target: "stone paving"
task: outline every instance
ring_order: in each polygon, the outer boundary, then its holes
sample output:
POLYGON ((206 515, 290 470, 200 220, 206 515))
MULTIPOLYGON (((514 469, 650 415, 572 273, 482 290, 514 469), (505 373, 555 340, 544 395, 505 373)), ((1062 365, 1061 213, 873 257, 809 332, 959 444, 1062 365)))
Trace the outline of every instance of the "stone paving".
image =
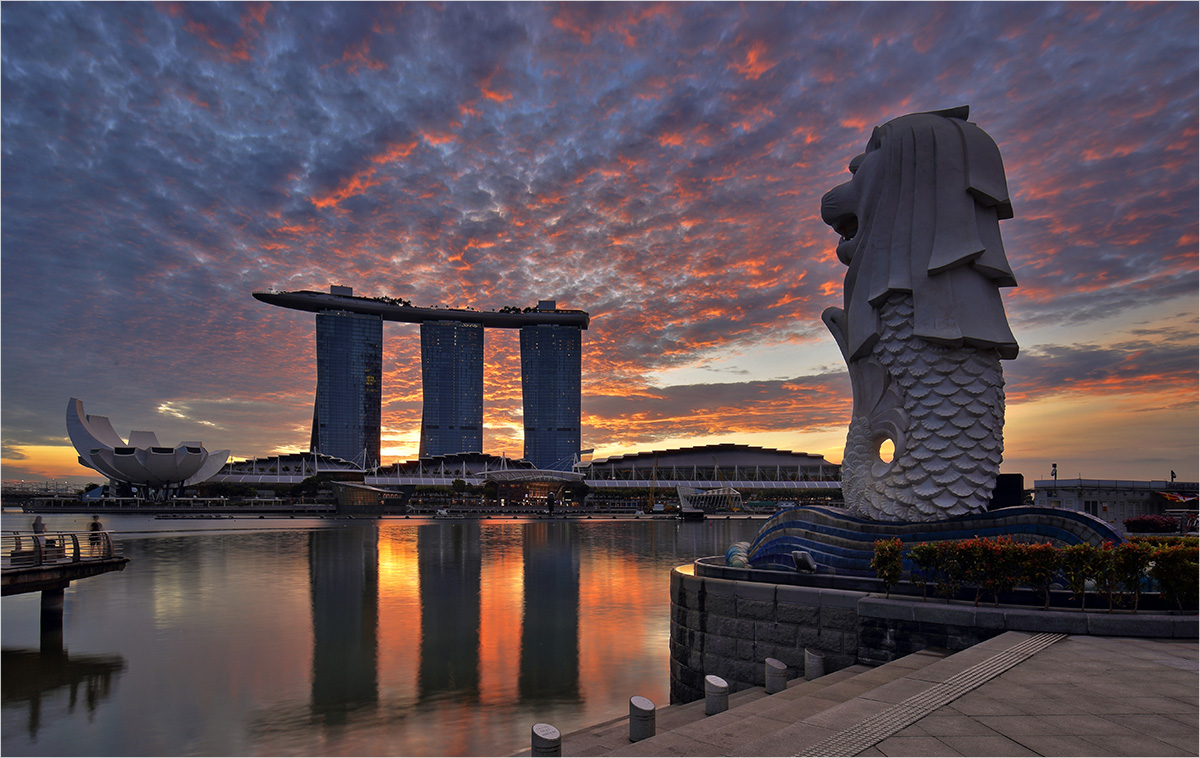
POLYGON ((1046 649, 1025 662, 859 754, 866 756, 1193 756, 1200 754, 1197 644, 1193 641, 1072 636, 1046 649))
MULTIPOLYGON (((1196 640, 1097 637, 1079 635, 1066 637, 941 706, 914 714, 857 756, 1200 756, 1200 683, 1196 640)), ((656 737, 630 744, 627 719, 619 719, 563 736, 563 755, 743 756, 794 756, 853 737, 871 719, 873 723, 938 687, 986 667, 995 657, 1029 641, 1030 633, 1008 632, 957 654, 931 649, 877 668, 855 666, 809 682, 794 680, 784 692, 768 696, 759 688, 731 696, 730 711, 705 718, 703 701, 658 709, 656 737)))

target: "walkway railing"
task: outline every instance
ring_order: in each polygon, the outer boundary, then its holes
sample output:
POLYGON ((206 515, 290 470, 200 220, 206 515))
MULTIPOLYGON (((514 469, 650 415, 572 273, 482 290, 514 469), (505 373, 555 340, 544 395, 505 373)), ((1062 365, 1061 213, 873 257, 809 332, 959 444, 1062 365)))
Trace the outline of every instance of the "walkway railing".
POLYGON ((4 570, 29 568, 104 560, 120 556, 119 547, 108 531, 86 531, 82 532, 47 532, 43 533, 21 532, 9 532, 0 534, 0 567, 4 570))

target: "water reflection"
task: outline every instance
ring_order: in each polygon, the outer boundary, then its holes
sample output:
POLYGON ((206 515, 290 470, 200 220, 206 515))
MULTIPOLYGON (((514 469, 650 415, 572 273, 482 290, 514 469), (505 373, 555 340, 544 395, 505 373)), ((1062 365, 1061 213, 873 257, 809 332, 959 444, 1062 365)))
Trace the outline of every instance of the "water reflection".
MULTIPOLYGON (((621 715, 635 693, 665 705, 669 686, 669 568, 696 556, 713 554, 754 533, 759 523, 427 521, 291 523, 260 530, 148 533, 124 541, 131 563, 125 571, 78 583, 67 596, 66 638, 73 662, 114 664, 105 679, 94 665, 71 689, 51 658, 19 660, 4 652, 3 755, 504 755, 527 747, 530 724, 544 720, 567 732, 621 715), (64 706, 70 691, 89 706, 71 711, 64 706), (34 680, 50 683, 38 691, 20 690, 34 680)), ((4 598, 4 643, 16 655, 37 647, 37 596, 4 598)))
POLYGON ((532 523, 526 526, 523 543, 524 581, 524 612, 520 659, 519 694, 522 701, 529 702, 548 700, 579 701, 578 607, 579 603, 579 560, 568 523, 532 523))
POLYGON ((378 700, 377 664, 378 594, 378 529, 373 525, 358 529, 328 530, 313 532, 309 539, 309 568, 312 602, 313 645, 312 712, 330 724, 343 723, 353 711, 374 706, 378 700))
POLYGON ((421 612, 420 643, 420 664, 418 681, 419 699, 423 701, 448 696, 462 703, 478 703, 480 692, 479 650, 480 636, 480 585, 482 570, 482 557, 480 545, 480 524, 474 523, 423 526, 418 529, 417 540, 421 612))
POLYGON ((34 650, 6 649, 0 651, 0 700, 4 707, 28 708, 27 732, 30 738, 36 738, 40 728, 43 699, 65 688, 68 696, 68 713, 75 710, 81 690, 89 719, 93 717, 99 703, 110 695, 115 680, 126 667, 125 659, 118 655, 79 655, 72 657, 63 652, 49 654, 34 650))

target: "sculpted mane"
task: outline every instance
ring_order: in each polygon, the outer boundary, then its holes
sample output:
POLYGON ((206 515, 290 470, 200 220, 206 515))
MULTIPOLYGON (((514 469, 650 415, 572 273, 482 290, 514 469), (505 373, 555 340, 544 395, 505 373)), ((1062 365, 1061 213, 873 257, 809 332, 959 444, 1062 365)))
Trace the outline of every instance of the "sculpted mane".
POLYGON ((836 228, 852 214, 857 232, 839 247, 839 257, 849 265, 844 294, 849 360, 864 356, 879 337, 878 308, 894 291, 913 294, 915 335, 932 342, 951 346, 965 345, 996 350, 1003 359, 1015 358, 1019 349, 1008 325, 998 288, 1017 286, 1000 237, 998 221, 1013 216, 999 150, 988 135, 966 119, 966 108, 940 112, 913 114, 897 118, 875 129, 865 153, 851 163, 854 179, 827 194, 821 211, 826 221, 836 228), (856 202, 854 208, 830 207, 830 197, 845 187, 856 202))

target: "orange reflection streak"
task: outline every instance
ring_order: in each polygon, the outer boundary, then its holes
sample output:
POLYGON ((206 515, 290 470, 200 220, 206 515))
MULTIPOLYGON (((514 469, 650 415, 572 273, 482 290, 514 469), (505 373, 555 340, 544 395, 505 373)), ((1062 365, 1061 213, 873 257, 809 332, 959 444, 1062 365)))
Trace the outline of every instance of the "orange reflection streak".
POLYGON ((515 702, 519 699, 518 688, 524 603, 524 565, 520 528, 506 526, 498 529, 485 529, 481 536, 482 568, 480 594, 480 703, 484 706, 515 702))
POLYGON ((384 700, 397 698, 406 703, 415 702, 420 659, 421 611, 419 588, 419 569, 415 526, 389 526, 380 527, 378 542, 378 593, 377 666, 381 693, 388 693, 384 700))
POLYGON ((669 635, 669 614, 662 611, 667 605, 669 589, 657 568, 638 565, 624 556, 597 550, 584 553, 580 559, 579 617, 589 619, 589 623, 579 625, 579 680, 584 702, 615 702, 634 693, 657 693, 662 692, 666 671, 646 671, 632 664, 647 657, 646 650, 667 647, 669 635))

